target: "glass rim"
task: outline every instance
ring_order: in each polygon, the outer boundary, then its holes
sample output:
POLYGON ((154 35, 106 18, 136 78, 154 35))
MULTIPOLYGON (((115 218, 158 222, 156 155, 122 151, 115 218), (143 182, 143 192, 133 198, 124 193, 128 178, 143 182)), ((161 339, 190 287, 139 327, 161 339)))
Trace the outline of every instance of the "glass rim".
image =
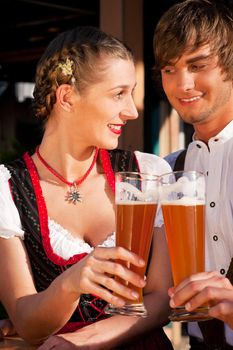
POLYGON ((115 172, 115 177, 117 177, 117 175, 120 175, 126 179, 128 178, 131 179, 135 179, 140 181, 141 180, 159 180, 160 176, 161 175, 157 175, 143 172, 127 171, 118 171, 120 172, 115 172), (127 176, 127 174, 133 175, 131 176, 127 176))
POLYGON ((169 175, 183 173, 195 174, 202 175, 205 177, 206 175, 202 172, 194 170, 179 170, 175 171, 171 171, 160 175, 158 177, 162 178, 163 177, 169 175))

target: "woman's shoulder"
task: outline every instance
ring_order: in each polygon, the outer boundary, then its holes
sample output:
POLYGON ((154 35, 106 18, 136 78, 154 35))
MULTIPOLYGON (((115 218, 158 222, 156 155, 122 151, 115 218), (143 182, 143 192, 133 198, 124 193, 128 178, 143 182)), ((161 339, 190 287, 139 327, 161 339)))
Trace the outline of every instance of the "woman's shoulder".
POLYGON ((151 153, 147 153, 138 151, 134 151, 135 155, 138 161, 140 170, 142 172, 149 172, 156 175, 161 175, 168 172, 172 171, 170 166, 166 160, 165 160, 161 157, 151 153))
POLYGON ((15 236, 23 237, 24 233, 21 228, 20 218, 17 210, 13 201, 12 195, 10 190, 9 181, 11 177, 11 174, 9 170, 5 165, 1 164, 0 167, 0 213, 1 211, 0 220, 0 237, 9 238, 15 236))
POLYGON ((3 164, 0 164, 0 185, 3 184, 9 183, 8 182, 8 181, 10 178, 11 177, 10 172, 7 167, 3 164))

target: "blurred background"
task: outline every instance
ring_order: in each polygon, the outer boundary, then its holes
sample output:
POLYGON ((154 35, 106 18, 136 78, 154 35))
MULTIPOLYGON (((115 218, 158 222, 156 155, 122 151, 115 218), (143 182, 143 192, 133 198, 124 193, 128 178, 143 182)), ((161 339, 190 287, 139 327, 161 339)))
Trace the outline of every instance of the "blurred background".
POLYGON ((21 155, 26 150, 34 148, 40 141, 42 134, 42 129, 40 124, 33 115, 31 107, 34 76, 37 62, 48 43, 59 33, 79 25, 91 25, 99 27, 121 39, 133 49, 136 57, 136 66, 138 85, 136 91, 136 104, 141 117, 136 122, 128 124, 120 141, 120 147, 126 149, 136 149, 157 154, 163 156, 174 150, 182 148, 189 142, 192 129, 180 122, 176 112, 171 110, 164 96, 157 91, 152 80, 152 69, 154 62, 152 40, 155 26, 162 13, 170 6, 178 1, 166 0, 149 1, 145 0, 44 0, 1 0, 0 37, 1 41, 0 50, 0 163, 21 155))

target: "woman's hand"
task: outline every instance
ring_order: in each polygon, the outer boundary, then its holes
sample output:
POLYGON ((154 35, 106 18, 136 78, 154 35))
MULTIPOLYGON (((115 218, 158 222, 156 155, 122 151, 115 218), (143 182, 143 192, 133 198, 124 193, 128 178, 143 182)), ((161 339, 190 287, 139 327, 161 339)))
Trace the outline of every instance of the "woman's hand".
POLYGON ((62 337, 58 336, 51 336, 36 350, 48 350, 52 349, 67 350, 80 349, 85 350, 85 345, 80 347, 75 345, 72 343, 66 340, 62 337))
POLYGON ((94 251, 68 270, 67 271, 69 282, 69 287, 72 292, 79 295, 88 293, 93 294, 116 306, 120 307, 125 304, 125 299, 137 300, 139 296, 135 290, 131 289, 114 278, 116 276, 123 280, 128 282, 137 287, 143 288, 146 284, 145 280, 125 266, 131 264, 140 267, 144 267, 145 263, 142 259, 135 254, 121 247, 105 248, 98 247, 94 251))
POLYGON ((233 287, 228 279, 222 276, 216 271, 206 272, 193 275, 182 282, 177 286, 169 289, 168 293, 171 298, 170 305, 173 308, 184 304, 187 311, 192 311, 204 304, 208 303, 209 307, 209 315, 212 317, 217 318, 225 322, 233 329, 233 287))
MULTIPOLYGON (((78 349, 83 350, 95 350, 112 349, 112 347, 108 341, 106 342, 102 340, 105 336, 103 333, 105 328, 101 326, 100 328, 96 327, 96 324, 92 324, 92 325, 84 327, 75 332, 57 335, 50 336, 37 350, 51 350, 49 349, 68 350, 78 349)), ((105 321, 106 320, 97 322, 97 324, 105 321)), ((115 331, 111 330, 110 333, 115 331)))

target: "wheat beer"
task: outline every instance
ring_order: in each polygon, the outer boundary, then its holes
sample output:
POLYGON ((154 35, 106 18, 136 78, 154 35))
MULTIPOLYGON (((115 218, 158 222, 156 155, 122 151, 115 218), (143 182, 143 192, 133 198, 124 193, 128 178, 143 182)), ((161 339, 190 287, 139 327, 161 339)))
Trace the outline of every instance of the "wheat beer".
MULTIPOLYGON (((115 186, 116 222, 116 245, 125 248, 139 256, 145 261, 145 266, 141 267, 136 266, 124 260, 118 260, 117 262, 123 265, 143 278, 146 272, 146 268, 153 234, 154 223, 156 214, 159 192, 158 194, 158 176, 144 173, 134 172, 118 172, 115 176, 116 181, 115 186)), ((127 281, 115 275, 115 280, 119 283, 129 288, 138 292, 139 296, 137 300, 127 300, 124 306, 120 307, 110 304, 105 308, 105 313, 145 317, 147 316, 147 311, 143 301, 143 295, 142 288, 138 288, 127 281)))
POLYGON ((178 284, 183 280, 193 274, 204 271, 204 236, 205 222, 204 218, 205 214, 205 208, 204 204, 189 205, 189 203, 180 205, 177 200, 166 204, 162 204, 162 209, 164 220, 171 264, 174 282, 174 286, 178 284))
MULTIPOLYGON (((129 203, 117 204, 116 209, 116 218, 117 223, 116 234, 116 245, 123 247, 135 253, 144 259, 147 263, 151 243, 154 223, 157 208, 157 204, 153 203, 139 202, 135 202, 133 205, 130 201, 129 203)), ((127 265, 128 268, 144 278, 146 266, 141 268, 129 263, 127 265)), ((134 289, 140 294, 140 298, 135 303, 142 303, 142 289, 136 287, 129 284, 129 287, 134 289)), ((134 301, 129 301, 132 303, 134 301)))
MULTIPOLYGON (((164 221, 166 235, 174 284, 175 286, 179 285, 182 281, 194 274, 205 271, 205 182, 205 178, 203 174, 195 171, 179 171, 162 175, 160 183, 161 184, 160 199, 164 221)), ((173 308, 169 318, 173 321, 196 321, 209 319, 208 310, 208 305, 203 305, 192 311, 188 312, 183 305, 173 308)))

